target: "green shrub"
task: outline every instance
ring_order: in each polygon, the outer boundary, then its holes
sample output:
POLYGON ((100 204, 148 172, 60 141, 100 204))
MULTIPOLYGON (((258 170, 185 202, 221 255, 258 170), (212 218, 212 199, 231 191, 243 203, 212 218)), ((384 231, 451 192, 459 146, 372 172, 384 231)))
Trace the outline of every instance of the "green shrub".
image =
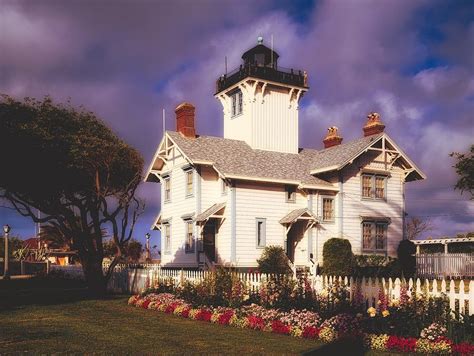
POLYGON ((324 243, 323 250, 323 259, 324 273, 328 275, 345 276, 350 276, 353 271, 353 255, 350 242, 346 239, 338 238, 332 238, 324 243))
POLYGON ((398 259, 384 256, 380 255, 354 255, 354 263, 353 276, 358 277, 387 277, 401 277, 401 272, 400 265, 398 259))
POLYGON ((276 274, 291 274, 292 272, 290 266, 289 268, 288 259, 284 250, 281 246, 267 246, 262 253, 261 257, 257 260, 258 264, 260 273, 276 274))
POLYGON ((416 269, 416 259, 414 255, 416 251, 415 245, 409 240, 402 240, 399 244, 397 251, 398 258, 401 270, 405 278, 409 278, 413 277, 416 269))

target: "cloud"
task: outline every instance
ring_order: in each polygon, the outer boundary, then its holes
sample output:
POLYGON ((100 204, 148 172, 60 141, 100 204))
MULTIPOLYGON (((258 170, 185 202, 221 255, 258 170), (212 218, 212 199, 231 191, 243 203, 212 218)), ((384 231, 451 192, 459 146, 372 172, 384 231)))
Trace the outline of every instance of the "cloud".
MULTIPOLYGON (((224 71, 224 58, 227 57, 228 71, 238 66, 243 52, 254 45, 257 37, 262 34, 268 46, 273 35, 275 48, 280 55, 279 65, 308 71, 311 89, 302 99, 300 110, 300 146, 320 148, 328 126, 338 125, 346 142, 361 136, 367 113, 371 111, 380 112, 390 134, 428 175, 428 181, 408 184, 407 205, 411 215, 441 215, 454 210, 459 215, 439 218, 439 234, 449 234, 461 228, 474 230, 473 223, 458 212, 471 207, 458 202, 460 195, 452 189, 456 178, 449 153, 454 150, 465 151, 474 138, 472 115, 474 111, 474 73, 471 47, 474 25, 464 5, 451 6, 447 10, 441 4, 424 1, 320 1, 310 8, 305 8, 307 21, 301 22, 286 9, 287 4, 277 6, 269 1, 250 2, 184 1, 165 2, 131 1, 108 2, 10 1, 6 0, 0 10, 0 91, 17 96, 41 96, 49 94, 61 102, 71 97, 73 103, 95 111, 122 137, 141 151, 148 164, 162 135, 161 110, 166 108, 167 129, 175 129, 173 108, 183 100, 196 104, 197 128, 199 134, 222 135, 222 108, 213 96, 215 81, 224 71), (434 41, 426 32, 440 34, 434 41), (433 57, 440 58, 435 64, 429 64, 433 57)), ((159 211, 159 185, 146 183, 140 190, 140 196, 148 200, 148 208, 136 234, 143 235, 159 211)))

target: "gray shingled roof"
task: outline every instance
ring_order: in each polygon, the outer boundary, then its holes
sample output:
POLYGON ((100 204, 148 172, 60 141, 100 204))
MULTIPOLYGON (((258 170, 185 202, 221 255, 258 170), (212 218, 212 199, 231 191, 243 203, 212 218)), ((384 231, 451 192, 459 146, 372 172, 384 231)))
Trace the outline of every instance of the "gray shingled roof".
POLYGON ((381 134, 362 138, 351 142, 319 151, 312 149, 302 149, 299 154, 285 153, 255 149, 253 149, 244 141, 208 136, 199 136, 195 138, 187 138, 175 131, 166 131, 169 136, 192 161, 205 161, 212 162, 218 171, 225 175, 245 176, 251 178, 297 181, 303 184, 311 184, 332 187, 331 183, 310 174, 311 170, 342 164, 362 151, 374 140, 379 138, 381 134))
POLYGON ((350 142, 325 149, 310 154, 311 166, 311 170, 322 169, 333 166, 340 166, 344 164, 349 160, 355 157, 364 150, 372 143, 382 137, 383 133, 379 134, 360 138, 350 142))
POLYGON ((308 214, 310 217, 314 218, 315 221, 318 221, 317 217, 307 208, 299 208, 301 209, 296 209, 292 211, 285 216, 280 220, 280 224, 290 224, 294 222, 300 217, 304 214, 308 214))

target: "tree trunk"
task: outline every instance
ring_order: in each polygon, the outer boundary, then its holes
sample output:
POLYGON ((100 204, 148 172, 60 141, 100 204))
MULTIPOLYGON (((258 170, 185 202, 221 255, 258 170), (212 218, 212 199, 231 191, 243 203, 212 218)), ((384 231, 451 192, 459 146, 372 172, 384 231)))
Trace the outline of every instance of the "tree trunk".
POLYGON ((107 283, 103 273, 102 266, 102 258, 98 258, 97 256, 85 256, 81 258, 81 261, 85 278, 90 294, 95 297, 101 297, 105 296, 107 289, 107 283))

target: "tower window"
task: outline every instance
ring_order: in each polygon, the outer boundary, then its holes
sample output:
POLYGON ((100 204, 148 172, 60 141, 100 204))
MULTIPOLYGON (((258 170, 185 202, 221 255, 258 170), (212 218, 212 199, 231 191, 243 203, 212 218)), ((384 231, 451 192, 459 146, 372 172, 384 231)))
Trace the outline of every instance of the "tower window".
POLYGON ((231 116, 234 117, 238 115, 242 114, 243 100, 243 96, 241 91, 239 89, 232 94, 231 95, 231 101, 232 105, 231 112, 231 116))

